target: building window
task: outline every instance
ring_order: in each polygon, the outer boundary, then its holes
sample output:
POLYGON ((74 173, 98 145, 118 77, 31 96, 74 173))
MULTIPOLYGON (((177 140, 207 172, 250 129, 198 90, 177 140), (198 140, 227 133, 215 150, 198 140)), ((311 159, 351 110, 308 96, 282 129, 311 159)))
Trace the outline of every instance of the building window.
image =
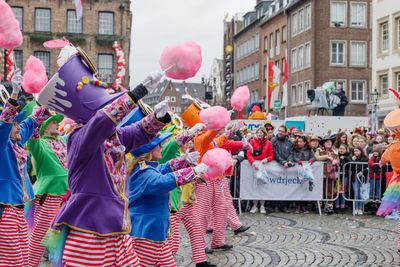
POLYGON ((287 28, 288 27, 284 26, 282 28, 282 43, 286 42, 287 40, 287 28))
POLYGON ((297 89, 295 85, 293 85, 292 88, 292 96, 291 94, 292 100, 292 106, 295 106, 296 104, 297 99, 296 98, 296 91, 297 89))
POLYGON ((41 60, 42 61, 44 65, 46 70, 47 76, 50 76, 50 52, 42 51, 36 51, 35 53, 34 51, 34 56, 41 60))
POLYGON ((305 17, 305 28, 306 30, 311 28, 311 4, 310 4, 306 6, 305 11, 306 12, 305 17))
POLYGON ((351 101, 359 102, 363 102, 364 100, 364 96, 365 82, 363 81, 351 81, 351 101))
POLYGON ((299 21, 298 28, 299 28, 298 32, 300 33, 301 32, 304 30, 304 10, 302 9, 300 9, 298 13, 299 19, 298 17, 299 21))
POLYGON ((113 35, 114 33, 114 13, 110 12, 99 12, 99 23, 98 27, 99 34, 106 35, 113 35))
POLYGON ((295 49, 292 50, 291 62, 292 62, 291 66, 292 72, 295 72, 297 68, 297 50, 295 49))
POLYGON ((351 42, 351 52, 350 50, 351 56, 351 65, 354 66, 365 66, 366 64, 366 42, 351 42))
POLYGON ((67 10, 67 33, 78 33, 76 34, 82 33, 82 19, 78 20, 77 19, 76 15, 74 10, 67 10))
POLYGON ((389 40, 388 29, 388 23, 386 22, 387 23, 383 23, 380 25, 381 31, 381 52, 388 52, 388 44, 389 40))
POLYGON ((311 44, 310 42, 305 44, 305 61, 304 66, 306 67, 310 67, 311 65, 311 44))
MULTIPOLYGON (((310 81, 306 81, 305 83, 304 81, 304 89, 307 96, 307 92, 311 87, 311 83, 310 81)), ((306 101, 307 103, 311 102, 309 98, 307 97, 306 96, 306 101)))
POLYGON ((346 80, 339 80, 331 79, 330 81, 336 82, 335 83, 336 88, 339 84, 341 86, 344 92, 348 91, 346 89, 346 80))
POLYGON ((398 73, 396 73, 396 87, 397 91, 400 91, 400 72, 398 73))
POLYGON ((19 50, 14 50, 13 53, 14 51, 14 55, 15 63, 16 67, 20 69, 22 72, 23 70, 23 51, 19 50))
POLYGON ((388 94, 388 77, 387 75, 383 75, 381 76, 380 77, 380 83, 381 89, 381 93, 384 95, 388 94))
POLYGON ((331 44, 330 59, 331 57, 331 65, 345 65, 345 42, 343 41, 332 41, 331 44))
POLYGON ((298 48, 298 70, 299 70, 303 69, 304 55, 304 51, 303 46, 302 46, 298 48))
POLYGON ((297 33, 297 24, 298 26, 297 22, 298 24, 297 19, 297 13, 294 13, 292 16, 292 36, 296 35, 297 33))
POLYGON ((267 52, 268 50, 268 36, 265 36, 264 39, 264 51, 267 52))
POLYGON ((346 2, 332 1, 330 6, 331 26, 340 27, 345 27, 346 25, 346 2))
POLYGON ((275 56, 278 56, 280 53, 280 32, 281 31, 277 30, 275 35, 276 37, 276 52, 275 56))
POLYGON ((297 69, 297 51, 298 50, 294 49, 292 51, 292 72, 295 72, 297 69))
POLYGON ((36 8, 35 11, 35 25, 34 27, 36 32, 50 32, 51 30, 51 9, 40 8, 36 8))
POLYGON ((99 54, 98 57, 98 71, 100 75, 100 79, 105 82, 108 83, 112 83, 113 81, 113 55, 111 54, 99 54))
POLYGON ((367 7, 366 3, 351 3, 351 26, 358 27, 366 27, 366 7, 367 7))
POLYGON ((171 102, 176 102, 176 97, 171 97, 171 102))
POLYGON ((299 104, 303 104, 303 92, 304 94, 303 89, 303 83, 302 85, 301 83, 297 85, 298 91, 298 102, 299 104))
POLYGON ((21 7, 14 7, 16 6, 12 7, 12 10, 15 16, 15 18, 19 21, 20 27, 21 32, 23 29, 23 8, 21 7))
POLYGON ((274 42, 273 33, 271 33, 269 39, 270 37, 270 58, 274 57, 274 42))

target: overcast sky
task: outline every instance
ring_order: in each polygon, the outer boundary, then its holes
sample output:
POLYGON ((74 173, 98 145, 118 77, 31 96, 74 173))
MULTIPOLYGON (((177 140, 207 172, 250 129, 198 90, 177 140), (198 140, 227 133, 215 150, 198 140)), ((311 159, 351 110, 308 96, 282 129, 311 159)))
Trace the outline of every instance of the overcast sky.
POLYGON ((201 76, 205 74, 208 78, 212 62, 215 57, 222 58, 223 47, 223 18, 227 12, 229 21, 235 13, 248 12, 254 8, 256 0, 132 0, 131 9, 133 13, 132 18, 133 23, 132 28, 130 63, 130 72, 131 78, 130 85, 134 86, 143 80, 149 72, 159 69, 158 60, 164 48, 180 42, 193 41, 199 44, 202 49, 202 65, 196 77, 188 80, 190 82, 197 82, 201 81, 201 76))

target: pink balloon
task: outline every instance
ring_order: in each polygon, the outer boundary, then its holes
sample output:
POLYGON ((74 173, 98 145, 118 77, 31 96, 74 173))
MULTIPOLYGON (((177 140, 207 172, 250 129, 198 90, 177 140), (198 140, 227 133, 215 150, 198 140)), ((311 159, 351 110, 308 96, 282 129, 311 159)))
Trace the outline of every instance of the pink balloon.
POLYGON ((68 42, 64 40, 60 39, 54 39, 56 40, 52 40, 44 42, 43 45, 46 48, 51 48, 49 49, 56 48, 64 48, 67 44, 68 46, 68 42))
POLYGON ((202 159, 202 163, 206 164, 209 168, 207 172, 204 174, 204 178, 209 181, 213 181, 225 173, 225 171, 231 167, 232 167, 233 163, 233 159, 230 153, 223 149, 219 148, 215 148, 210 150, 205 153, 202 159))
POLYGON ((4 0, 0 0, 0 12, 1 16, 0 23, 0 46, 8 50, 14 49, 19 46, 23 43, 23 38, 22 33, 20 29, 19 21, 15 17, 13 12, 11 8, 4 0))
POLYGON ((166 71, 166 76, 173 79, 179 79, 184 80, 195 76, 197 72, 200 68, 202 62, 201 49, 199 45, 193 42, 183 42, 185 43, 180 43, 174 46, 170 46, 165 48, 160 58, 159 63, 162 69, 165 70, 173 65, 174 67, 166 71))
POLYGON ((231 98, 231 106, 237 111, 241 111, 246 105, 250 96, 248 86, 240 86, 242 87, 238 87, 234 92, 231 98))
POLYGON ((201 122, 205 124, 209 130, 218 130, 226 127, 231 120, 231 114, 226 108, 219 106, 214 106, 200 111, 199 116, 201 122))
POLYGON ((28 59, 25 66, 25 69, 23 77, 22 86, 25 92, 29 93, 30 94, 36 94, 40 92, 43 87, 47 84, 48 80, 47 73, 46 75, 46 70, 42 61, 39 59, 31 55, 28 59))

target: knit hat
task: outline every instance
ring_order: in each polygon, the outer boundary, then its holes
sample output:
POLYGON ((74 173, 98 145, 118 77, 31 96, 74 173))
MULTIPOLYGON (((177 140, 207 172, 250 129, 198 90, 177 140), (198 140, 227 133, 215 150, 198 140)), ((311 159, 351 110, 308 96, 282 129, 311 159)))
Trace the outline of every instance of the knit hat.
POLYGON ((378 152, 380 156, 381 155, 382 155, 383 148, 382 144, 378 144, 374 147, 373 152, 378 152))

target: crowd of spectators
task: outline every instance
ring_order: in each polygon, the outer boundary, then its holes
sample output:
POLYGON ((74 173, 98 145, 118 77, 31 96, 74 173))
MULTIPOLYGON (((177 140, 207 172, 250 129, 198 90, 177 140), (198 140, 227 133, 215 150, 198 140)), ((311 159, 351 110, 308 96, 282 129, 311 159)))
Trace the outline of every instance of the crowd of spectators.
MULTIPOLYGON (((323 211, 328 214, 337 213, 343 213, 352 208, 355 215, 362 215, 366 213, 375 213, 386 187, 386 178, 390 179, 391 171, 390 165, 383 165, 380 159, 385 150, 395 141, 394 137, 388 130, 382 129, 375 132, 357 128, 350 132, 341 131, 323 136, 313 136, 293 127, 289 129, 284 124, 275 129, 270 121, 266 121, 262 126, 253 131, 249 131, 247 127, 243 127, 239 134, 246 136, 253 149, 242 152, 234 156, 237 160, 247 159, 254 169, 258 170, 261 166, 275 160, 285 168, 291 168, 306 162, 311 164, 317 161, 324 162, 323 193, 323 199, 328 200, 323 202, 323 211), (362 195, 362 188, 363 183, 368 183, 370 188, 368 202, 362 195)), ((253 200, 250 204, 250 213, 283 212, 307 213, 311 210, 317 211, 316 202, 306 201, 277 201, 253 200)), ((239 171, 235 179, 254 179, 251 174, 239 178, 239 171)), ((308 189, 312 192, 314 185, 310 180, 308 189)), ((234 195, 238 195, 239 188, 235 188, 234 195)))

